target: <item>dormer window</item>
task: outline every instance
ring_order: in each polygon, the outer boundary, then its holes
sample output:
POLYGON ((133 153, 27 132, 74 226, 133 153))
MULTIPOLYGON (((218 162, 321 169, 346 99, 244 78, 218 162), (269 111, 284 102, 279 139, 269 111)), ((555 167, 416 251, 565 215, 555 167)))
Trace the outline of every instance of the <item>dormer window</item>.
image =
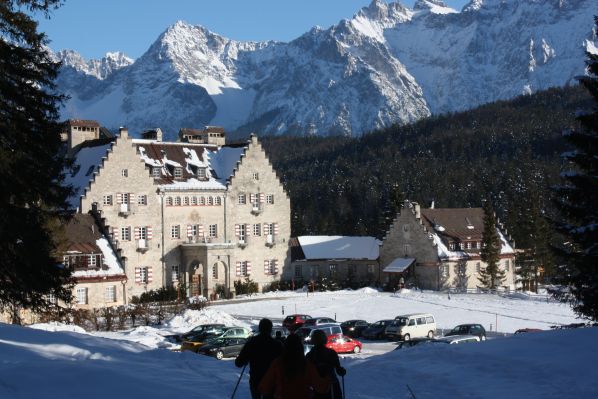
POLYGON ((159 178, 161 175, 161 167, 153 167, 152 170, 152 176, 155 178, 159 178))
POLYGON ((206 179, 207 175, 206 172, 206 168, 198 167, 197 170, 197 175, 198 179, 206 179))
POLYGON ((177 178, 182 178, 183 172, 181 167, 175 167, 174 170, 174 177, 177 178))

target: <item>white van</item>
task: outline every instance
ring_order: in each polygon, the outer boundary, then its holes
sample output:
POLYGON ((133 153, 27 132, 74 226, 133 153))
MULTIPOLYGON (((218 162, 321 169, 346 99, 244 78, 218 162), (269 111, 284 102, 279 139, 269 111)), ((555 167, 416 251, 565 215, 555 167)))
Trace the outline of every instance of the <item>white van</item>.
POLYGON ((430 314, 410 314, 406 315, 397 316, 391 324, 386 329, 385 334, 390 339, 397 339, 407 341, 413 338, 422 338, 424 337, 433 338, 436 332, 436 324, 434 316, 430 314))

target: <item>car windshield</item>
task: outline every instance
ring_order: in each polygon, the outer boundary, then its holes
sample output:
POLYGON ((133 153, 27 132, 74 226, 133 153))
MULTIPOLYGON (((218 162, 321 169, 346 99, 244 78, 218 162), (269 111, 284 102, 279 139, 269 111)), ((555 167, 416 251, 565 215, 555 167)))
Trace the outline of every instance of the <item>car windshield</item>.
POLYGON ((403 326, 407 325, 408 319, 403 317, 399 318, 398 318, 392 323, 395 325, 399 326, 403 326))
POLYGON ((468 326, 458 326, 454 328, 453 328, 450 333, 466 333, 468 330, 468 326))

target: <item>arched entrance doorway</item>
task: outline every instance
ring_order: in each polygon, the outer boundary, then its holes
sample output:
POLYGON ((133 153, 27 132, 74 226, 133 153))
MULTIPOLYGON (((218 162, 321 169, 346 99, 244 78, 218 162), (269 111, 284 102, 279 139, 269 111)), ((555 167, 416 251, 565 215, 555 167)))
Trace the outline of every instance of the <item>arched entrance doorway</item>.
POLYGON ((198 261, 196 260, 191 262, 188 269, 189 277, 189 287, 188 291, 190 297, 197 296, 202 296, 202 285, 203 265, 198 261))

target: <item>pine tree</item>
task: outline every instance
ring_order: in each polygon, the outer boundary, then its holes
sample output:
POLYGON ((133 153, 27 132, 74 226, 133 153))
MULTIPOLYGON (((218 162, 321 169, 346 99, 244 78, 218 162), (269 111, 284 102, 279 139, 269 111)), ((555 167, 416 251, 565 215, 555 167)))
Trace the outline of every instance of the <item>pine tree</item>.
POLYGON ((482 241, 482 248, 480 253, 482 261, 486 263, 486 267, 480 270, 480 275, 478 278, 483 287, 491 289, 495 289, 505 278, 505 272, 499 268, 499 264, 501 247, 501 241, 497 229, 495 212, 489 198, 484 204, 484 227, 482 241))
MULTIPOLYGON (((567 170, 562 173, 565 183, 555 188, 555 203, 562 218, 556 224, 557 229, 565 238, 562 246, 556 248, 557 254, 565 260, 565 264, 561 267, 561 281, 568 289, 568 293, 563 297, 572 303, 573 308, 577 313, 594 321, 598 321, 598 119, 598 55, 587 52, 587 75, 577 78, 593 97, 593 106, 591 111, 581 114, 576 118, 580 125, 578 129, 565 132, 564 137, 575 149, 561 154, 567 163, 567 170)), ((595 17, 595 34, 598 34, 598 17, 595 17)))
POLYGON ((2 174, 0 181, 0 311, 5 310, 12 314, 13 322, 20 322, 19 313, 20 309, 44 310, 49 304, 47 295, 52 294, 59 300, 70 301, 71 295, 70 287, 64 285, 68 280, 70 272, 58 266, 55 257, 56 244, 51 226, 56 224, 56 217, 66 208, 65 201, 70 191, 62 186, 63 159, 59 154, 60 145, 59 128, 57 122, 59 105, 63 98, 53 93, 53 81, 57 74, 58 65, 51 60, 45 48, 47 41, 44 34, 37 32, 37 24, 30 16, 34 13, 49 15, 50 10, 59 4, 60 0, 8 0, 0 2, 0 167, 2 174))

